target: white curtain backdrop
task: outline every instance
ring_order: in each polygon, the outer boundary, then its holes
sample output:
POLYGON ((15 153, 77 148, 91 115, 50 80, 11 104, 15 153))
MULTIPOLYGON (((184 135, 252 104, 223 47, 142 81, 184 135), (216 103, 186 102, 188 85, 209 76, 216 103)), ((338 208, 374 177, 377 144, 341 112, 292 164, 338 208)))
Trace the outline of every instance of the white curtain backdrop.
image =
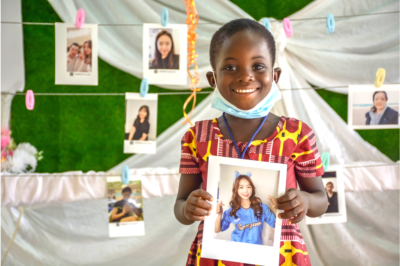
MULTIPOLYGON (((146 210, 146 236, 117 239, 108 238, 102 210, 104 203, 100 200, 92 200, 53 205, 27 207, 21 223, 21 227, 5 265, 111 265, 124 264, 147 265, 184 265, 191 241, 195 237, 196 226, 182 226, 175 219, 173 213, 174 196, 147 198, 144 203, 146 210)), ((347 18, 337 18, 335 33, 327 35, 324 20, 293 21, 294 35, 289 39, 285 38, 281 22, 272 22, 271 30, 277 43, 277 65, 284 70, 278 85, 281 89, 309 87, 308 82, 321 86, 330 86, 373 83, 377 68, 382 67, 386 69, 386 83, 399 83, 399 13, 388 15, 362 16, 347 18)), ((392 171, 377 170, 370 175, 365 175, 367 167, 360 169, 344 182, 351 191, 346 192, 348 223, 308 226, 300 225, 313 265, 399 265, 399 203, 398 170, 392 171), (352 191, 366 182, 371 191, 352 191)), ((345 122, 312 90, 283 90, 283 99, 274 106, 274 113, 297 118, 307 123, 316 133, 319 150, 331 153, 331 164, 383 164, 392 163, 390 159, 362 139, 355 131, 349 130, 345 122)), ((87 23, 152 23, 160 21, 161 7, 169 7, 170 23, 184 23, 186 17, 185 6, 181 0, 159 1, 63 1, 49 0, 64 22, 74 22, 77 8, 85 8, 87 23)), ((119 27, 101 26, 99 30, 99 56, 112 65, 141 78, 142 72, 142 26, 124 26, 119 27)), ((319 0, 293 15, 291 19, 302 18, 325 17, 329 12, 336 16, 399 11, 399 2, 395 0, 319 0)), ((134 155, 109 171, 120 171, 124 164, 132 168, 156 167, 175 168, 179 166, 180 140, 189 125, 180 125, 181 120, 158 137, 156 155, 134 155)), ((199 23, 215 22, 222 24, 233 19, 250 16, 228 1, 196 0, 196 6, 201 18, 199 23)), ((216 24, 198 25, 198 43, 196 47, 201 81, 200 86, 206 88, 205 72, 211 70, 208 61, 208 47, 212 34, 221 26, 216 24)), ((15 208, 2 207, 2 255, 14 228, 18 215, 15 208)), ((192 121, 214 118, 221 113, 210 108, 210 96, 196 108, 192 121)))

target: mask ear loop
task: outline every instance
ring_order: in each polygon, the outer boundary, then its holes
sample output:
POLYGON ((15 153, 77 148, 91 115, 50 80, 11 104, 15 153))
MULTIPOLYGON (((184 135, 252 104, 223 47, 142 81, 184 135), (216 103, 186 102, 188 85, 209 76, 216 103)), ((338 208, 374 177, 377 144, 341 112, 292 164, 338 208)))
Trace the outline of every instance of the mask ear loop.
POLYGON ((217 82, 215 76, 215 72, 214 71, 212 72, 213 74, 215 85, 214 89, 217 88, 217 82))

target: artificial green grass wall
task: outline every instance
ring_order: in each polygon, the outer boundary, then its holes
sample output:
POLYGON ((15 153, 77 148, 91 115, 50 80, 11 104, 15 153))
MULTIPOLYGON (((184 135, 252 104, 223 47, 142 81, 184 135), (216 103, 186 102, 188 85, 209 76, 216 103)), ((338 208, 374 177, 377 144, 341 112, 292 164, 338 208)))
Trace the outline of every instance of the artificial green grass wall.
MULTIPOLYGON (((16 143, 29 142, 40 150, 44 150, 44 159, 39 162, 36 172, 61 172, 75 170, 89 171, 87 170, 106 171, 131 155, 123 153, 123 145, 125 110, 125 101, 123 96, 116 96, 99 97, 91 96, 82 97, 66 96, 37 96, 34 111, 26 111, 24 96, 15 96, 12 104, 11 119, 12 135, 16 143)), ((55 71, 55 38, 54 26, 47 26, 23 25, 24 43, 25 71, 26 84, 25 91, 30 89, 37 93, 42 92, 58 92, 62 93, 71 92, 108 92, 112 93, 139 92, 140 80, 111 66, 99 58, 99 86, 73 86, 55 85, 54 81, 55 71)), ((235 0, 232 1, 256 19, 266 16, 281 19, 299 10, 308 4, 310 0, 287 1, 269 0, 235 0)), ((173 96, 159 96, 157 135, 161 133, 182 117, 182 106, 188 95, 175 95, 173 96)), ((399 130, 372 130, 359 132, 363 138, 394 160, 399 160, 399 130)), ((23 22, 62 22, 49 3, 44 0, 22 1, 23 22)), ((343 119, 347 121, 347 96, 322 90, 317 91, 336 111, 343 119)), ((154 86, 150 86, 151 92, 169 92, 171 91, 154 86)), ((198 103, 207 96, 198 95, 198 103)))

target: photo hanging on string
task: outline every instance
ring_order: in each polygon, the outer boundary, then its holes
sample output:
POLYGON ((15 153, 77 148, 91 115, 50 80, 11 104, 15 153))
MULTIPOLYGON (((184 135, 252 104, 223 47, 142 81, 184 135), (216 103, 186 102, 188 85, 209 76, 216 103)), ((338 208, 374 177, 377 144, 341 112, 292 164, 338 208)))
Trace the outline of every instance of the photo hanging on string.
POLYGON ((326 194, 328 201, 328 207, 325 213, 318 217, 310 217, 306 216, 306 224, 316 224, 339 223, 343 223, 347 221, 346 202, 345 198, 344 185, 343 168, 338 165, 329 165, 328 170, 322 175, 322 179, 325 189, 326 194))
POLYGON ((348 95, 348 126, 353 129, 381 129, 400 128, 399 119, 400 93, 400 84, 384 84, 379 88, 377 88, 373 85, 350 85, 348 95))
POLYGON ((130 177, 127 185, 123 184, 120 176, 115 176, 111 177, 107 177, 107 189, 108 209, 109 231, 109 237, 124 237, 145 235, 144 219, 143 212, 142 184, 141 180, 137 177, 136 178, 130 177))
POLYGON ((98 54, 97 50, 98 42, 98 28, 96 24, 85 24, 79 29, 75 27, 75 24, 69 23, 55 23, 56 39, 56 62, 55 71, 56 75, 55 80, 55 84, 77 85, 98 85, 98 54))
POLYGON ((285 193, 287 169, 285 164, 272 163, 214 156, 209 156, 208 160, 209 164, 207 182, 207 190, 215 199, 212 203, 211 215, 205 217, 203 235, 201 257, 243 263, 274 266, 279 264, 279 253, 282 222, 277 216, 282 211, 277 209, 277 203, 276 199, 285 193), (243 206, 244 202, 251 203, 248 207, 243 206))
POLYGON ((168 24, 165 28, 159 24, 143 24, 143 78, 147 78, 150 84, 177 85, 187 85, 187 80, 187 24, 168 24))
POLYGON ((125 108, 125 120, 124 153, 131 153, 154 154, 156 153, 157 116, 158 94, 148 94, 144 97, 141 97, 139 93, 126 93, 125 108))

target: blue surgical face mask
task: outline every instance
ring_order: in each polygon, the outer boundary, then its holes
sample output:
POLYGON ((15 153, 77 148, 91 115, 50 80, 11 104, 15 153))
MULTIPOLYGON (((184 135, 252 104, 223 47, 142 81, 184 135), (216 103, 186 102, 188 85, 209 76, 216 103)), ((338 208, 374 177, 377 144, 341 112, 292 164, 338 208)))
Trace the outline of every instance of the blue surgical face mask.
MULTIPOLYGON (((220 93, 218 89, 217 85, 215 87, 212 101, 211 106, 213 108, 237 117, 247 119, 251 119, 264 117, 269 114, 273 106, 277 101, 281 99, 281 94, 274 80, 270 91, 263 100, 258 103, 255 107, 249 110, 244 110, 240 109, 225 99, 220 93)), ((217 83, 213 72, 214 79, 216 85, 217 83)))

